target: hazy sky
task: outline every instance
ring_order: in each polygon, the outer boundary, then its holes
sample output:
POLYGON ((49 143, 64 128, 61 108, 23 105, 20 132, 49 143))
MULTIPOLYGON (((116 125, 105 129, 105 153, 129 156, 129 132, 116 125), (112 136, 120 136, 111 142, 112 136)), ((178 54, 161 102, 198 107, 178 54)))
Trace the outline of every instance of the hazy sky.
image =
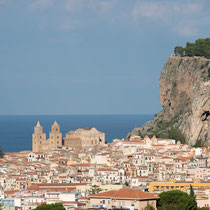
POLYGON ((193 42, 198 38, 210 37, 210 0, 98 0, 0 0, 0 114, 135 114, 156 113, 161 110, 159 99, 158 81, 162 67, 172 52, 174 47, 178 45, 184 45, 187 41, 193 42))

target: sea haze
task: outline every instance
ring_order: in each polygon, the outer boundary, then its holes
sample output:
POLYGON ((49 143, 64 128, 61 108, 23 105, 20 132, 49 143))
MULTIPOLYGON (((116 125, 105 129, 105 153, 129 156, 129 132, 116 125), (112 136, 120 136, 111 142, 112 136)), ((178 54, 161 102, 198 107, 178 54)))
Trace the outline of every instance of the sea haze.
POLYGON ((43 132, 45 132, 48 138, 51 126, 56 119, 61 128, 62 136, 64 136, 68 131, 86 127, 95 127, 106 134, 106 142, 112 142, 112 140, 117 138, 120 139, 124 138, 133 128, 141 126, 148 121, 153 119, 154 115, 39 115, 28 116, 28 115, 23 116, 17 115, 15 116, 0 116, 0 146, 3 148, 4 152, 15 152, 32 149, 32 134, 35 126, 38 120, 43 127, 43 132))

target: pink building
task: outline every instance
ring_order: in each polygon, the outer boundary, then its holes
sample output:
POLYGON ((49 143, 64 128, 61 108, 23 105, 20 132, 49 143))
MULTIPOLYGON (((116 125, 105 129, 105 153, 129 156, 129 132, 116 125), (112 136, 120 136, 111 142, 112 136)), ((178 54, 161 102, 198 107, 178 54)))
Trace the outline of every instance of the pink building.
POLYGON ((187 169, 187 173, 188 177, 193 178, 191 179, 199 178, 197 179, 208 180, 210 177, 210 168, 196 168, 194 169, 187 169))

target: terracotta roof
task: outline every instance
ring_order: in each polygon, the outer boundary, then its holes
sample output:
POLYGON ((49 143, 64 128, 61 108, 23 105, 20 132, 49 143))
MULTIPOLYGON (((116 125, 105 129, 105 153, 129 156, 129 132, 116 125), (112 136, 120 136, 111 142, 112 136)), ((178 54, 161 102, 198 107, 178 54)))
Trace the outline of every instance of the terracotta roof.
POLYGON ((164 139, 158 138, 158 141, 170 141, 175 139, 164 139))
POLYGON ((139 143, 144 144, 144 141, 142 140, 131 140, 127 143, 139 143))
POLYGON ((86 127, 88 128, 84 128, 83 130, 90 130, 94 127, 86 127))
POLYGON ((158 145, 152 144, 152 146, 156 147, 161 146, 166 146, 162 144, 156 144, 158 145))
POLYGON ((98 171, 115 171, 109 168, 99 168, 98 171))
POLYGON ((90 195, 87 197, 92 198, 96 197, 99 198, 105 198, 122 199, 134 199, 138 200, 149 199, 157 199, 158 197, 152 193, 146 193, 136 189, 121 189, 117 191, 114 191, 116 190, 104 192, 96 194, 90 195))
POLYGON ((7 190, 9 191, 4 191, 6 195, 7 194, 12 194, 18 192, 18 190, 7 190))

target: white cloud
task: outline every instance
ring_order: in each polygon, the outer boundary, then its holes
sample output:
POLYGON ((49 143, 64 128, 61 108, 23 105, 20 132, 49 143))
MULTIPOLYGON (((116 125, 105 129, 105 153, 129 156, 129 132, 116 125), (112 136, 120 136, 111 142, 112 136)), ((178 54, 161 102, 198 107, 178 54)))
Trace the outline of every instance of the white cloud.
POLYGON ((63 22, 59 28, 63 30, 70 30, 74 28, 78 25, 84 24, 84 23, 89 20, 82 18, 82 13, 88 12, 92 14, 97 17, 101 15, 104 16, 108 13, 113 9, 115 4, 118 0, 66 0, 65 8, 66 12, 66 16, 63 22))
POLYGON ((141 1, 134 6, 132 13, 135 18, 139 16, 142 16, 156 18, 165 18, 170 16, 189 15, 190 15, 201 12, 201 11, 203 8, 203 1, 199 1, 195 3, 173 2, 165 2, 167 1, 159 2, 154 1, 150 2, 146 1, 141 1))
POLYGON ((204 9, 205 1, 201 0, 197 1, 194 1, 188 0, 184 2, 166 1, 159 1, 159 2, 152 0, 154 1, 143 0, 134 5, 132 12, 133 19, 137 22, 141 20, 141 17, 145 17, 158 24, 162 24, 181 35, 189 36, 198 34, 197 26, 201 23, 197 20, 199 19, 203 9, 204 9))
POLYGON ((54 0, 36 0, 28 6, 30 7, 28 8, 37 9, 44 9, 49 8, 53 6, 54 0))
MULTIPOLYGON (((184 36, 196 35, 199 31, 199 25, 204 24, 209 25, 209 19, 210 15, 204 13, 206 2, 210 0, 187 0, 183 1, 161 0, 135 0, 127 2, 127 0, 57 0, 34 0, 32 4, 28 7, 35 9, 45 9, 54 6, 55 8, 55 2, 59 5, 58 9, 63 9, 59 12, 63 13, 59 18, 60 23, 58 28, 64 30, 70 30, 81 24, 86 25, 88 21, 92 23, 96 20, 102 20, 102 22, 118 23, 123 24, 129 24, 133 22, 135 27, 140 23, 146 19, 150 20, 153 23, 184 36), (208 20, 204 23, 203 19, 208 20)), ((1 3, 9 0, 0 0, 1 3)))
POLYGON ((82 0, 67 0, 66 2, 65 9, 68 11, 75 11, 82 8, 83 6, 82 0))
POLYGON ((158 18, 163 18, 165 15, 167 11, 167 6, 157 2, 141 2, 136 4, 133 9, 132 14, 135 17, 133 18, 138 18, 140 16, 148 17, 153 18, 160 17, 158 18))
POLYGON ((112 10, 115 5, 117 2, 117 0, 111 0, 107 1, 107 0, 102 1, 96 0, 89 0, 89 5, 88 3, 89 8, 93 9, 94 10, 102 13, 106 13, 112 10))
POLYGON ((108 0, 110 1, 104 0, 67 0, 66 2, 65 9, 68 11, 74 12, 80 10, 91 10, 100 12, 104 13, 108 12, 112 9, 114 5, 117 1, 118 0, 108 0))

